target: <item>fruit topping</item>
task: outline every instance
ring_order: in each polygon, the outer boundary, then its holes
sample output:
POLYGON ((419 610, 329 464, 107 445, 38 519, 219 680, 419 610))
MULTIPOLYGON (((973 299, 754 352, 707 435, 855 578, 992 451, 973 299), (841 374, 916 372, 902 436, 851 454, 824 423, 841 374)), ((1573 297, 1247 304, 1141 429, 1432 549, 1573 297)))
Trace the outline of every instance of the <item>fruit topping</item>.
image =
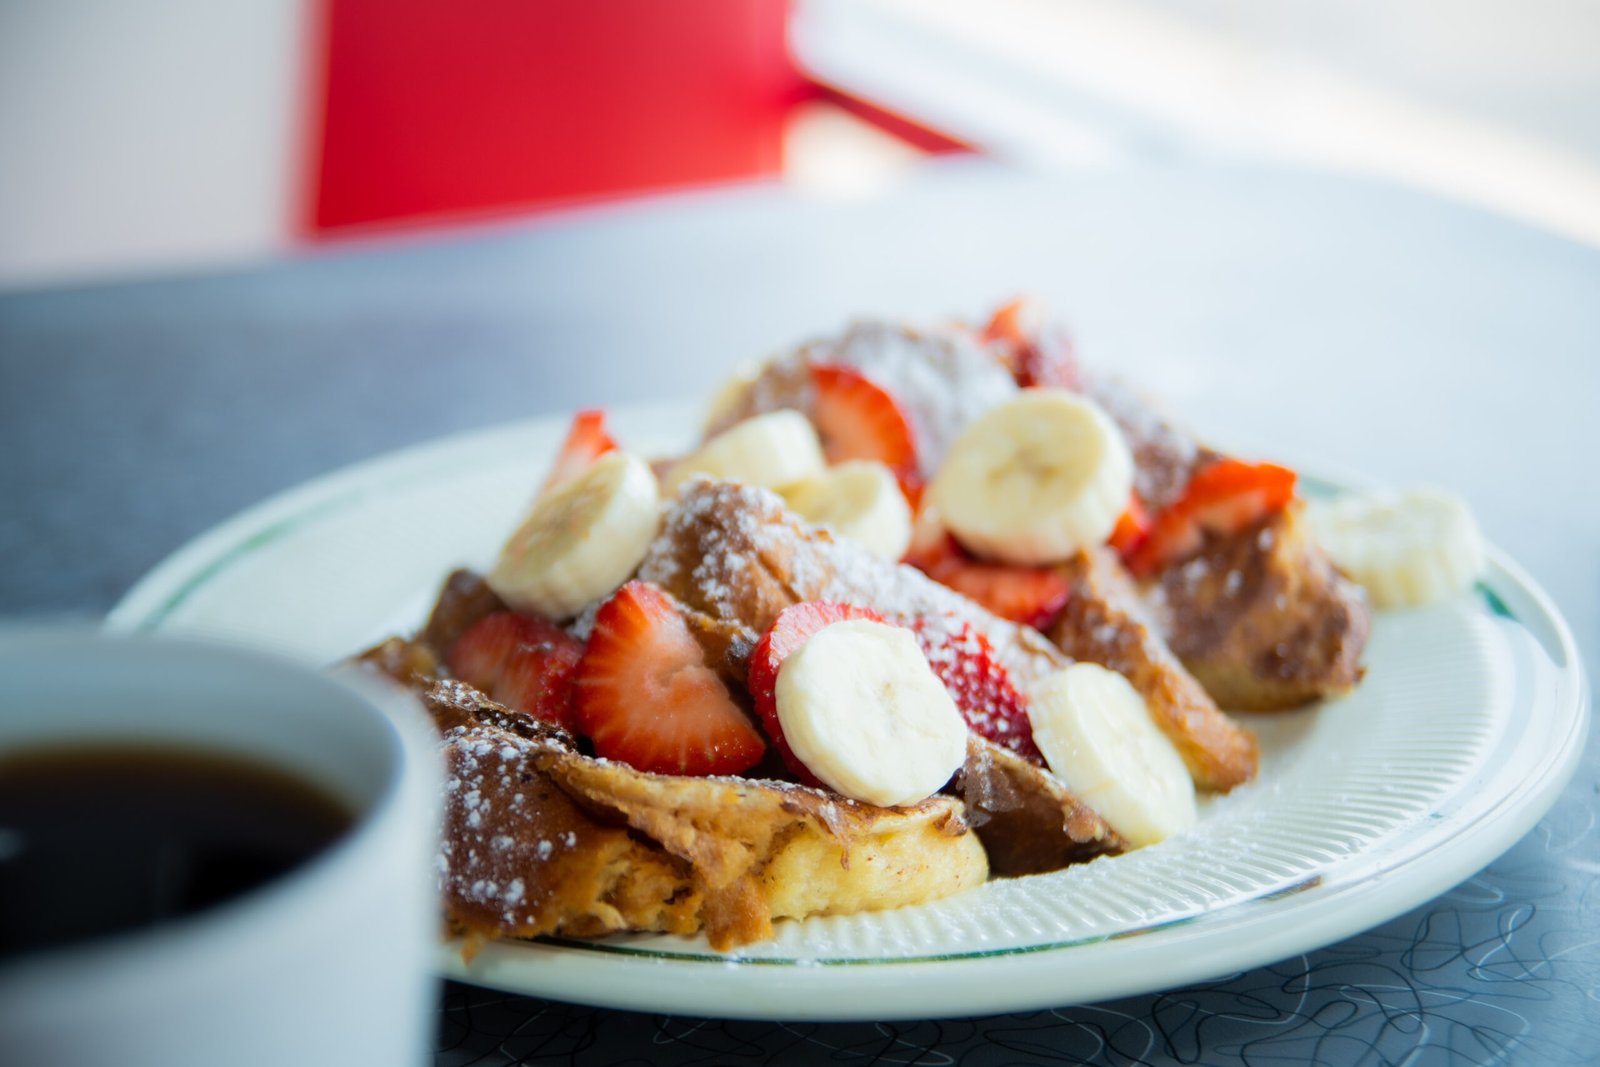
POLYGON ((1058 389, 1030 389, 991 409, 962 430, 929 488, 929 499, 961 543, 980 557, 1025 565, 1045 564, 1070 558, 1079 549, 1104 543, 1127 505, 1133 484, 1134 462, 1119 430, 1095 403, 1076 394, 1058 389))
POLYGON ((617 448, 617 443, 606 429, 604 412, 597 409, 579 411, 574 417, 566 437, 540 491, 541 496, 588 470, 599 457, 617 448))
POLYGON ((635 570, 658 530, 659 514, 656 480, 647 464, 630 453, 615 449, 600 456, 588 468, 537 499, 525 520, 509 539, 485 580, 510 608, 554 620, 564 620, 614 591, 635 570))
POLYGON ((776 676, 774 702, 781 729, 791 752, 821 781, 847 797, 884 807, 920 802, 944 786, 965 761, 968 730, 946 689, 935 676, 912 634, 903 628, 864 618, 833 622, 815 633, 785 658, 776 676))
POLYGON ((806 418, 796 411, 780 410, 746 419, 708 440, 696 451, 673 466, 664 482, 664 490, 669 497, 688 479, 697 475, 779 490, 821 473, 825 465, 816 430, 806 418))
POLYGON ((858 459, 878 461, 890 469, 910 496, 921 486, 915 437, 909 420, 894 397, 854 368, 830 365, 814 365, 810 371, 813 396, 810 417, 818 432, 826 460, 830 465, 858 459))
POLYGON ((1130 494, 1128 505, 1118 520, 1108 539, 1109 545, 1125 559, 1135 552, 1149 535, 1151 526, 1151 520, 1136 492, 1130 494))
POLYGON ((456 677, 477 688, 497 702, 570 730, 576 730, 573 696, 574 672, 583 652, 583 643, 546 620, 500 610, 481 619, 461 634, 448 651, 445 662, 456 677))
POLYGON ((1229 537, 1287 506, 1293 498, 1296 479, 1294 471, 1269 463, 1250 463, 1230 458, 1215 461, 1194 474, 1181 496, 1154 517, 1148 536, 1124 557, 1131 572, 1139 578, 1150 577, 1167 566, 1195 555, 1202 547, 1206 533, 1229 537))
POLYGON ((1079 662, 1045 676, 1031 691, 1029 705, 1034 737, 1052 772, 1135 848, 1155 843, 1192 826, 1197 819, 1194 784, 1173 742, 1156 726, 1142 697, 1122 675, 1093 663, 1079 662))
POLYGON ((768 736, 786 764, 803 783, 810 785, 822 784, 788 746, 778 714, 775 694, 779 671, 784 661, 816 633, 831 624, 852 619, 883 620, 879 613, 849 604, 825 602, 802 602, 782 611, 756 645, 749 659, 748 685, 757 713, 768 736))
POLYGON ((1006 669, 1001 665, 988 638, 965 621, 951 618, 913 620, 911 628, 930 666, 950 694, 968 727, 983 738, 1009 749, 1036 764, 1045 762, 1032 736, 1026 701, 1013 684, 1006 669))
POLYGON ((1402 492, 1348 495, 1334 500, 1313 502, 1306 513, 1314 537, 1337 565, 1366 590, 1374 606, 1381 608, 1416 607, 1453 596, 1467 589, 1481 573, 1487 560, 1483 540, 1467 504, 1456 495, 1436 490, 1419 489, 1402 492))
POLYGON ((1081 377, 1073 346, 1065 331, 1048 323, 1041 304, 1027 298, 1018 298, 996 310, 980 335, 1001 349, 1003 359, 1019 387, 1050 387, 1077 390, 1081 388, 1081 377))
POLYGON ((631 580, 598 610, 590 637, 576 670, 576 710, 578 730, 592 741, 597 756, 622 761, 642 771, 689 775, 734 775, 753 767, 765 752, 765 742, 714 670, 706 664, 705 655, 672 600, 656 586, 631 580))
POLYGON ((783 494, 790 507, 809 522, 830 527, 836 533, 860 544, 874 555, 891 562, 899 560, 911 542, 911 510, 893 472, 881 463, 868 460, 847 460, 789 488, 783 494))
POLYGON ((914 547, 904 560, 938 582, 969 598, 996 615, 1041 630, 1046 629, 1066 604, 1070 590, 1069 584, 1056 569, 1049 567, 1031 567, 980 560, 967 551, 949 534, 942 534, 928 545, 914 547))

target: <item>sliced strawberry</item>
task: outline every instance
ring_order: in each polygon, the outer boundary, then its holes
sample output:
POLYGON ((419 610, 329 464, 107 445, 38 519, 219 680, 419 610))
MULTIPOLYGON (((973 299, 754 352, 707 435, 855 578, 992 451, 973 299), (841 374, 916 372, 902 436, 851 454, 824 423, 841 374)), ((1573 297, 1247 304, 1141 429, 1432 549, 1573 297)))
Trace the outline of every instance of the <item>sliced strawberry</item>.
POLYGON ((1023 566, 980 560, 968 552, 947 532, 937 540, 914 549, 905 561, 935 580, 976 602, 995 615, 1042 630, 1059 614, 1069 598, 1069 585, 1053 568, 1023 566))
POLYGON ((803 602, 783 610, 756 645, 749 661, 748 685, 764 729, 786 764, 804 784, 818 786, 822 784, 792 751, 784 739, 777 712, 776 687, 779 670, 784 660, 803 645, 811 636, 832 623, 853 619, 884 620, 878 613, 849 604, 828 602, 803 602))
POLYGON ((1082 387, 1079 367, 1070 337, 1060 328, 1049 323, 1041 306, 1035 301, 1025 297, 1016 299, 996 310, 980 336, 987 341, 999 343, 1008 367, 1020 387, 1052 387, 1078 390, 1082 387))
POLYGON ((602 455, 617 448, 617 443, 606 429, 604 412, 600 410, 585 410, 577 413, 574 417, 563 445, 540 491, 544 493, 584 472, 602 455))
POLYGON ((578 729, 593 742, 597 756, 624 762, 642 771, 689 775, 739 774, 759 761, 767 746, 714 670, 706 664, 704 653, 669 597, 655 586, 635 580, 627 583, 599 609, 592 632, 577 669, 576 706, 578 729))
POLYGON ((954 617, 918 618, 911 626, 930 664, 973 732, 1041 766, 1045 762, 1033 739, 1026 702, 999 661, 988 638, 965 621, 954 617))
POLYGON ((574 673, 583 651, 583 643, 547 621, 503 610, 485 617, 463 632, 446 654, 446 662, 452 673, 498 702, 571 730, 575 728, 574 703, 574 673))
POLYGON ((1296 476, 1294 471, 1269 463, 1253 464, 1235 459, 1221 459, 1198 471, 1191 479, 1182 496, 1155 517, 1147 538, 1126 559, 1129 569, 1140 578, 1149 577, 1169 565, 1194 555, 1202 547, 1206 533, 1229 536, 1286 507, 1293 498, 1296 476))
POLYGON ((893 470, 909 498, 920 495, 921 480, 913 430, 903 410, 891 395, 856 370, 843 366, 817 365, 811 368, 813 399, 809 416, 818 433, 829 465, 853 459, 877 460, 893 470))
POLYGON ((1152 523, 1148 513, 1135 492, 1130 497, 1128 507, 1119 518, 1108 540, 1109 545, 1125 559, 1129 558, 1142 544, 1149 535, 1152 523))

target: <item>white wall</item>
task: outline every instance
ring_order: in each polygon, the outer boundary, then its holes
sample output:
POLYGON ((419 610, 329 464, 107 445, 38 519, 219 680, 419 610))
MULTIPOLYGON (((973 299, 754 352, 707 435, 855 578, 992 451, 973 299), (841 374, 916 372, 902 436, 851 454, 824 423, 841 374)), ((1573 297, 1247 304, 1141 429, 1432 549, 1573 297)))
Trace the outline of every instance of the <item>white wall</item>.
POLYGON ((299 0, 0 0, 0 287, 12 288, 250 259, 269 254, 287 242, 300 176, 303 35, 307 3, 299 0))

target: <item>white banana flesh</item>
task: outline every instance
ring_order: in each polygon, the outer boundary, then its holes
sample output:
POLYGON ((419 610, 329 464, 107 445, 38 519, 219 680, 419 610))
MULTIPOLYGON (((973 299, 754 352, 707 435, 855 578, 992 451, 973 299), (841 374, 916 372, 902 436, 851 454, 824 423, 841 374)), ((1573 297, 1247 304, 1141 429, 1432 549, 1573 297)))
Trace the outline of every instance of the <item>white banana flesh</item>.
POLYGON ((817 778, 847 797, 885 807, 919 803, 941 788, 964 762, 968 730, 963 719, 909 630, 858 618, 834 623, 821 629, 781 663, 775 688, 776 708, 783 735, 790 748, 817 778))
POLYGON ((1133 458, 1119 430, 1094 402, 1066 390, 1028 389, 984 414, 960 433, 928 491, 945 524, 965 546, 979 556, 1024 565, 1042 565, 1067 559, 1080 549, 1104 543, 1128 502, 1134 475, 1133 458))
POLYGON ((662 491, 669 497, 690 478, 699 475, 777 490, 781 490, 820 473, 826 465, 815 429, 803 415, 790 409, 760 415, 743 421, 707 441, 696 451, 673 466, 666 476, 662 491))
POLYGON ((717 425, 730 416, 742 406, 747 395, 764 370, 764 365, 753 361, 739 364, 729 377, 715 391, 707 405, 701 424, 703 430, 717 425))
POLYGON ((1375 608, 1413 608, 1452 597, 1466 590, 1483 573, 1487 553, 1479 529, 1466 503, 1455 495, 1438 490, 1422 489, 1399 492, 1354 494, 1308 504, 1307 518, 1313 537, 1339 567, 1365 589, 1375 608))
POLYGON ((1134 848, 1157 843, 1192 827, 1197 817, 1194 784, 1175 746, 1155 724, 1142 697, 1122 675, 1093 663, 1079 662, 1045 676, 1029 693, 1029 713, 1035 740, 1051 771, 1134 848))
POLYGON ((555 621, 566 619, 618 589, 639 565, 659 528, 658 484, 647 463, 636 456, 619 450, 605 453, 588 470, 541 496, 504 546, 486 581, 509 607, 555 621))
POLYGON ((857 542, 879 558, 894 562, 903 557, 911 542, 912 524, 910 508, 895 476, 885 464, 866 460, 849 460, 836 465, 785 490, 783 495, 792 509, 811 523, 828 527, 841 536, 857 542))

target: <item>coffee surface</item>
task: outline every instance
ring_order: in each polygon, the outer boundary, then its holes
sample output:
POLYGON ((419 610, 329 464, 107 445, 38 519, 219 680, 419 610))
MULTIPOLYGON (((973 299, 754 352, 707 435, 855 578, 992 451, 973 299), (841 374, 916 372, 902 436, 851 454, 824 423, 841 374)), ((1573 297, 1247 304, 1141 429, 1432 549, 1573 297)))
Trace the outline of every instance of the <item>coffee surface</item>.
POLYGON ((171 748, 39 749, 0 756, 0 958, 152 925, 198 912, 256 888, 308 860, 342 835, 353 822, 351 813, 313 785, 280 771, 241 758, 173 749, 171 748))

